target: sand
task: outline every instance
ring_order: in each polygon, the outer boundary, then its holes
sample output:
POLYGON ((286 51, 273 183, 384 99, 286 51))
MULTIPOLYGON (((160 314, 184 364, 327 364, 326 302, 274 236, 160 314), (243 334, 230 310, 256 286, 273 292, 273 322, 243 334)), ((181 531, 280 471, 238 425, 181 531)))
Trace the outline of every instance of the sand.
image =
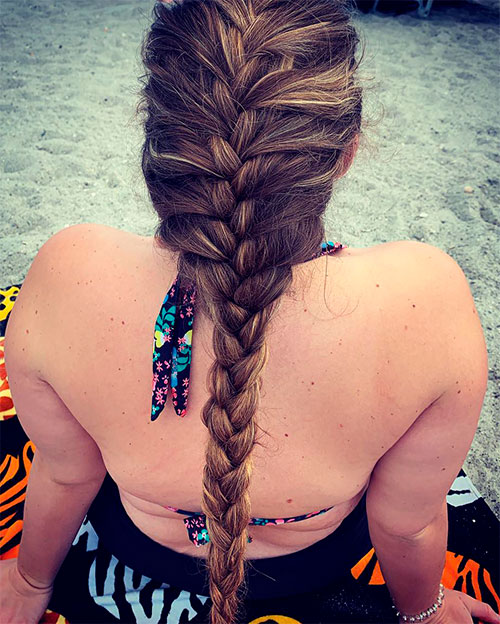
MULTIPOLYGON (((338 186, 328 210, 329 237, 352 246, 368 246, 392 240, 415 239, 440 247, 458 261, 467 276, 482 321, 489 352, 489 385, 478 429, 466 462, 467 472, 500 518, 498 431, 500 360, 500 331, 498 307, 500 252, 499 167, 498 0, 485 0, 491 7, 472 4, 458 8, 437 4, 426 21, 411 14, 397 16, 363 14, 357 19, 367 47, 363 74, 367 80, 366 111, 372 121, 385 111, 378 123, 367 128, 364 144, 351 171, 338 186)), ((140 74, 139 47, 151 4, 143 0, 57 0, 1 0, 0 27, 2 71, 0 89, 0 214, 0 284, 21 282, 39 246, 61 227, 80 222, 99 222, 145 234, 152 233, 156 220, 145 193, 139 166, 140 128, 134 118, 140 74)))

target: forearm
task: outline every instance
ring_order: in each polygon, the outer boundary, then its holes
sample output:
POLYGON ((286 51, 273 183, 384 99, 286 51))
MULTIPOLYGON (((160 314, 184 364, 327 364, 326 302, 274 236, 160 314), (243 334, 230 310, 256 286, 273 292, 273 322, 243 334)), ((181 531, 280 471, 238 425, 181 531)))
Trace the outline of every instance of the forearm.
POLYGON ((31 583, 39 587, 49 586, 53 581, 92 502, 100 488, 103 479, 94 479, 82 484, 59 484, 51 478, 47 465, 36 454, 29 477, 24 512, 24 523, 18 559, 18 567, 23 576, 31 583))
POLYGON ((436 600, 445 562, 448 528, 446 504, 443 504, 441 512, 425 530, 415 537, 403 537, 390 535, 378 526, 376 522, 370 522, 370 536, 378 558, 385 581, 395 604, 399 611, 406 614, 416 614, 430 607, 436 600))

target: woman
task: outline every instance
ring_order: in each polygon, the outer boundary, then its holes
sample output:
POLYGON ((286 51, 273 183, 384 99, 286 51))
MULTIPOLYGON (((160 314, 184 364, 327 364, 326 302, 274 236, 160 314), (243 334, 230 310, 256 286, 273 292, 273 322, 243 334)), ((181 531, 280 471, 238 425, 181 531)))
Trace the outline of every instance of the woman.
POLYGON ((466 279, 457 264, 439 249, 420 243, 396 242, 359 250, 325 243, 323 216, 334 181, 344 174, 355 155, 361 124, 361 90, 355 79, 357 38, 344 3, 327 0, 187 0, 180 6, 157 5, 142 53, 146 69, 142 106, 145 129, 142 163, 145 179, 160 222, 155 238, 144 238, 102 226, 86 225, 64 229, 43 246, 29 271, 8 325, 5 360, 20 422, 36 446, 26 499, 23 534, 18 559, 2 562, 2 622, 37 622, 48 604, 72 621, 113 621, 141 621, 140 608, 151 621, 185 621, 210 614, 212 624, 236 622, 260 599, 282 599, 299 592, 328 591, 373 544, 399 618, 443 623, 500 620, 486 604, 440 586, 446 548, 446 493, 462 464, 474 434, 486 387, 487 361, 482 331, 466 279), (77 574, 83 570, 90 606, 79 600, 77 574), (165 605, 171 592, 186 605, 183 614, 165 605), (152 588, 145 608, 145 586, 152 588))

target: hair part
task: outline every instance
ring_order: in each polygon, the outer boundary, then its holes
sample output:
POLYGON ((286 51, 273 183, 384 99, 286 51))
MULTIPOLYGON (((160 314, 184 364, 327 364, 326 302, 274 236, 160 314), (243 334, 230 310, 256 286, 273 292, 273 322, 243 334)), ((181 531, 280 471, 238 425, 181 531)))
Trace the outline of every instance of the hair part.
POLYGON ((211 624, 230 624, 239 618, 239 596, 246 580, 244 560, 250 515, 249 487, 262 376, 268 355, 265 331, 292 279, 292 267, 313 258, 325 236, 323 218, 334 180, 345 171, 344 158, 359 132, 361 120, 361 90, 355 79, 357 35, 350 21, 349 2, 329 0, 187 0, 171 9, 160 3, 153 9, 153 22, 143 42, 142 54, 145 70, 140 111, 144 113, 145 138, 142 153, 142 168, 149 193, 160 220, 156 235, 163 245, 178 255, 180 282, 196 284, 197 304, 213 323, 213 348, 215 356, 208 378, 210 395, 201 417, 210 434, 205 457, 202 504, 210 538, 207 561, 210 582, 211 624))

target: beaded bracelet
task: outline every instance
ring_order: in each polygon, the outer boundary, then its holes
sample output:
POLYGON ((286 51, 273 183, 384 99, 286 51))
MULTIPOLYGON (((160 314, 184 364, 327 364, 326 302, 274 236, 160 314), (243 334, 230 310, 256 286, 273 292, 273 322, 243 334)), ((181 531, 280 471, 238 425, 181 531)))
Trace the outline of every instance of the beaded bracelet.
MULTIPOLYGON (((440 583, 439 589, 439 593, 436 602, 432 606, 425 610, 415 615, 407 615, 397 611, 396 615, 404 622, 420 622, 426 619, 432 615, 442 606, 444 595, 444 586, 440 583)), ((393 605, 393 609, 397 609, 395 605, 393 605)))

